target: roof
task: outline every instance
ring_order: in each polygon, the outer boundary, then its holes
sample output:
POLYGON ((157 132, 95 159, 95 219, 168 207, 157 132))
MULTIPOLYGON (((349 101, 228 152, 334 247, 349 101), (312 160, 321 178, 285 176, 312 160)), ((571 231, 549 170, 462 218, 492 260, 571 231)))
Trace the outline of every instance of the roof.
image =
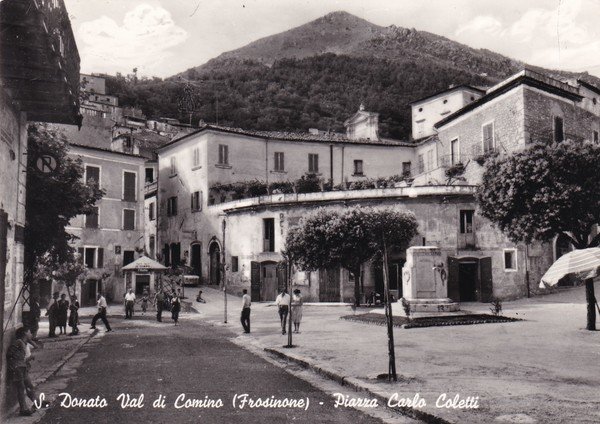
POLYGON ((584 80, 578 79, 577 80, 577 81, 580 85, 585 87, 594 92, 598 94, 600 94, 600 88, 584 80))
POLYGON ((434 128, 439 128, 459 117, 471 111, 520 85, 525 85, 543 90, 547 92, 561 96, 574 101, 581 101, 583 97, 578 94, 578 89, 567 84, 554 79, 547 76, 525 68, 524 70, 503 81, 495 86, 489 89, 486 95, 468 104, 461 109, 451 114, 434 124, 434 128))
POLYGON ((93 150, 98 151, 115 154, 125 156, 131 157, 132 158, 141 159, 145 160, 146 158, 139 155, 121 152, 112 150, 108 148, 102 148, 94 146, 90 146, 76 143, 69 142, 69 146, 85 149, 93 150))
POLYGON ((411 102, 409 105, 420 103, 424 101, 432 98, 437 97, 443 94, 447 94, 454 91, 463 90, 469 90, 477 92, 483 95, 486 91, 466 84, 462 84, 450 88, 441 90, 435 93, 419 99, 411 102))
POLYGON ((140 268, 150 270, 166 270, 167 268, 158 262, 152 259, 145 256, 141 256, 141 257, 132 262, 127 265, 122 267, 122 270, 135 270, 140 268))
POLYGON ((400 146, 414 147, 414 144, 410 142, 391 139, 372 140, 368 139, 350 139, 344 134, 337 133, 313 134, 306 132, 265 131, 251 130, 206 124, 196 131, 174 139, 157 150, 163 149, 189 137, 199 134, 205 131, 215 131, 261 138, 286 141, 301 142, 340 143, 367 145, 400 146))

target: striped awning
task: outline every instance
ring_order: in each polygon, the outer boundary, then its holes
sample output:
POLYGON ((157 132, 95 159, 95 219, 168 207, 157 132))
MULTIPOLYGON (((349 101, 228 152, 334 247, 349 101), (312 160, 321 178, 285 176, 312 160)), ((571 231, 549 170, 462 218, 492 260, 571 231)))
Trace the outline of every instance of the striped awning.
POLYGON ((597 277, 600 273, 600 248, 586 248, 588 249, 575 250, 560 257, 547 271, 542 278, 540 284, 540 288, 556 285, 561 279, 569 275, 583 279, 597 277))

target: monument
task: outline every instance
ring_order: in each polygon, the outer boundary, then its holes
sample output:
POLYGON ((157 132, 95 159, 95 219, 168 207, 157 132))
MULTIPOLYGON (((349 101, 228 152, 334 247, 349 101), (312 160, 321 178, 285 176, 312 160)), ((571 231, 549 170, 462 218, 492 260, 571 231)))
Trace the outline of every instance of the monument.
POLYGON ((404 298, 409 301, 412 312, 450 312, 459 310, 459 304, 448 298, 447 272, 440 249, 434 246, 417 246, 408 248, 406 252, 407 259, 402 271, 403 291, 404 298))

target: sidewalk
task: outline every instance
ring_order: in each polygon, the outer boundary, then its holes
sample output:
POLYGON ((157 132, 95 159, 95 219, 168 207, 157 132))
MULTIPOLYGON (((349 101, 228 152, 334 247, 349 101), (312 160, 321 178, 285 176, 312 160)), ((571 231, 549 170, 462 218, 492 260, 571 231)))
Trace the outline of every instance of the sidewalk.
MULTIPOLYGON (((241 344, 253 344, 310 366, 337 380, 347 382, 387 398, 397 391, 401 398, 413 399, 416 393, 428 403, 421 410, 450 422, 463 423, 502 422, 550 422, 591 423, 600 421, 600 403, 595 390, 600 384, 598 365, 600 332, 584 331, 586 317, 585 294, 582 287, 547 296, 504 303, 504 315, 524 319, 520 322, 394 330, 397 369, 400 381, 392 384, 378 381, 375 376, 387 372, 387 335, 385 327, 341 320, 340 316, 354 314, 350 306, 305 305, 300 334, 294 334, 294 349, 284 349, 288 337, 281 335, 277 310, 269 303, 252 303, 251 335, 244 335, 239 320, 241 298, 228 295, 228 324, 223 324, 223 292, 207 287, 202 287, 205 304, 194 303, 198 319, 226 326, 239 335, 235 339, 241 344), (436 399, 445 392, 450 400, 457 394, 462 399, 479 397, 477 409, 436 408, 436 399)), ((462 309, 475 313, 489 313, 490 305, 477 303, 462 304, 462 309)), ((355 314, 374 311, 360 307, 355 314)))

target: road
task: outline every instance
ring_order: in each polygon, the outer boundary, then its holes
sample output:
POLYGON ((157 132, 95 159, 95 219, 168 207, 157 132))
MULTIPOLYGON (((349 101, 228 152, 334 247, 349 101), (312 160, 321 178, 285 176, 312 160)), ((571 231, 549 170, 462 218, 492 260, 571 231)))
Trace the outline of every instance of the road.
POLYGON ((189 318, 176 327, 169 323, 158 324, 147 316, 126 321, 112 317, 111 324, 115 331, 105 334, 98 340, 83 347, 87 355, 74 372, 64 392, 91 405, 67 408, 67 396, 60 397, 42 418, 41 423, 230 423, 242 421, 246 423, 282 423, 286 422, 309 423, 373 423, 381 421, 351 408, 334 408, 334 398, 301 379, 230 341, 231 332, 189 318), (295 407, 270 408, 242 406, 239 396, 235 408, 232 402, 236 395, 248 394, 248 399, 279 400, 287 399, 296 403, 295 407), (144 394, 143 407, 122 408, 117 398, 121 393, 128 394, 132 400, 144 394), (199 399, 201 407, 175 408, 185 405, 185 400, 199 399), (152 407, 161 394, 164 399, 164 408, 152 407), (101 398, 106 399, 106 407, 101 407, 101 398), (301 402, 308 402, 308 408, 301 407, 301 402), (186 398, 176 403, 178 395, 186 398), (63 407, 58 403, 65 399, 63 407))

